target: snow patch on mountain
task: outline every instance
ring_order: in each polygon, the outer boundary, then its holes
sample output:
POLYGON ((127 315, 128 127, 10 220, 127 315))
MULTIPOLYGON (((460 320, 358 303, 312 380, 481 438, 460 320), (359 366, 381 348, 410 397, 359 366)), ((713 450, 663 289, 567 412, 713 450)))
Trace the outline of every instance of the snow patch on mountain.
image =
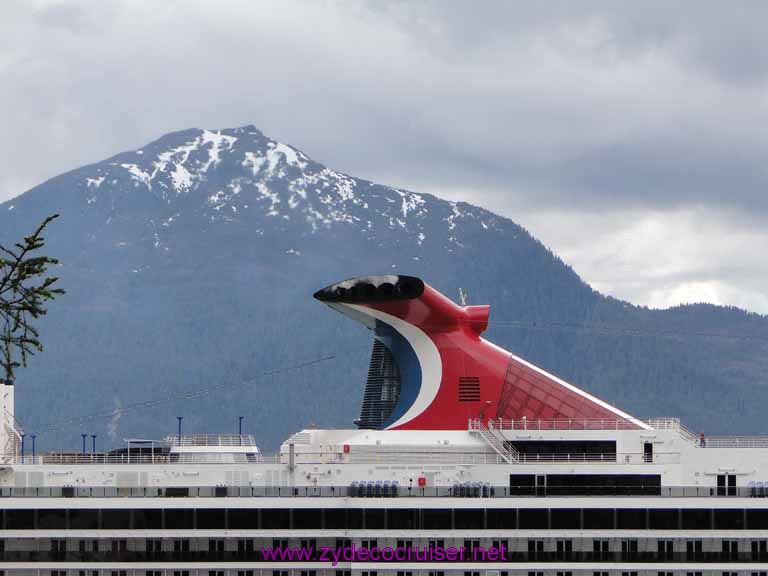
POLYGON ((221 161, 220 153, 224 145, 230 151, 237 140, 236 137, 223 134, 221 131, 214 131, 204 130, 201 137, 202 145, 211 144, 208 148, 209 157, 207 162, 202 167, 202 172, 207 172, 211 165, 215 166, 221 161))
POLYGON ((281 143, 271 141, 267 143, 267 149, 254 152, 246 152, 242 165, 250 168, 253 176, 259 176, 263 178, 282 178, 286 176, 285 166, 293 167, 303 170, 307 165, 306 156, 291 147, 281 143))
POLYGON ((119 165, 126 169, 132 177, 136 181, 144 184, 151 189, 151 184, 152 176, 148 173, 142 170, 138 165, 129 163, 124 163, 119 165))
POLYGON ((90 178, 86 178, 86 184, 88 188, 99 188, 105 179, 104 175, 98 177, 90 178))
POLYGON ((397 189, 391 189, 402 198, 402 203, 401 209, 403 218, 407 217, 409 212, 414 212, 421 206, 425 205, 425 201, 421 195, 415 193, 402 191, 397 189))
POLYGON ((462 216, 462 212, 458 208, 456 202, 452 201, 449 204, 451 208, 452 212, 445 220, 448 224, 448 229, 453 230, 456 226, 456 219, 462 216))
MULTIPOLYGON (((427 238, 425 231, 429 230, 434 242, 445 242, 447 247, 462 247, 463 230, 471 226, 486 230, 497 227, 496 219, 485 211, 397 188, 377 185, 328 168, 315 162, 294 147, 269 139, 252 126, 228 130, 193 130, 169 135, 136 151, 125 153, 112 162, 99 164, 97 172, 83 177, 83 187, 89 191, 86 197, 88 204, 97 204, 99 197, 110 198, 110 215, 120 212, 111 191, 124 185, 121 173, 129 176, 134 188, 147 190, 173 208, 182 198, 195 198, 200 193, 200 203, 190 205, 212 221, 233 222, 262 215, 283 221, 304 223, 308 234, 336 225, 353 225, 369 238, 385 229, 396 231, 403 241, 420 248, 427 238), (444 221, 442 240, 437 239, 434 222, 444 221)), ((158 228, 166 232, 175 220, 162 216, 158 228)), ((174 208, 174 217, 178 218, 179 210, 174 208)))

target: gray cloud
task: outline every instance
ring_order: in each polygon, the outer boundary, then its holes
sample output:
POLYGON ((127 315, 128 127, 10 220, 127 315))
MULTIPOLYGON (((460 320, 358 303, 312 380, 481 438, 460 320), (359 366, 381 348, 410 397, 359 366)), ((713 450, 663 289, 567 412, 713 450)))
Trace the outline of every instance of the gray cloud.
MULTIPOLYGON (((745 225, 757 235, 767 216, 768 45, 763 38, 768 6, 761 2, 703 3, 698 1, 623 3, 609 2, 367 2, 181 2, 12 0, 5 3, 0 32, 0 119, 6 133, 0 143, 0 201, 60 172, 141 145, 167 131, 194 126, 221 127, 253 123, 272 136, 299 147, 321 163, 373 180, 481 203, 521 222, 569 260, 591 283, 638 302, 671 303, 682 296, 653 296, 656 285, 668 285, 667 294, 682 294, 690 276, 719 289, 723 299, 768 312, 756 284, 744 280, 744 265, 733 274, 728 254, 680 253, 680 266, 650 287, 641 273, 636 287, 605 276, 610 266, 652 269, 644 259, 671 239, 659 232, 653 248, 620 261, 573 239, 585 222, 624 222, 631 210, 637 220, 673 224, 680 215, 698 215, 722 236, 741 237, 745 225), (708 261, 706 274, 696 262, 708 261)), ((602 241, 621 245, 631 225, 606 228, 602 241)), ((684 229, 693 244, 706 245, 704 228, 692 224, 684 229)), ((765 281, 768 268, 754 271, 765 281)))

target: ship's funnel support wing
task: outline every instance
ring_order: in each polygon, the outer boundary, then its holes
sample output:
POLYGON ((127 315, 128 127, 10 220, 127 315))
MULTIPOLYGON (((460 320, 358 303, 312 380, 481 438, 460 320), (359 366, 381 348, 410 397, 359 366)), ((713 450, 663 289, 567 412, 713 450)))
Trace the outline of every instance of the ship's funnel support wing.
POLYGON ((480 337, 488 325, 490 306, 460 306, 418 278, 404 275, 382 275, 354 278, 333 284, 315 293, 314 297, 373 330, 375 335, 360 419, 356 422, 360 428, 387 429, 466 429, 469 419, 503 418, 507 420, 586 420, 625 427, 648 428, 646 424, 480 337))

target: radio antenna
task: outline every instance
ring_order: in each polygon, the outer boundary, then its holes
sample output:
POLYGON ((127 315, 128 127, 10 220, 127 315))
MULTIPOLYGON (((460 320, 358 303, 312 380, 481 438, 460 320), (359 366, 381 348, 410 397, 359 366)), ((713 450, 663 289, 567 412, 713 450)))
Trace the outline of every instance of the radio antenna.
POLYGON ((458 290, 459 297, 460 303, 462 306, 466 306, 467 294, 467 293, 463 288, 459 287, 458 290))

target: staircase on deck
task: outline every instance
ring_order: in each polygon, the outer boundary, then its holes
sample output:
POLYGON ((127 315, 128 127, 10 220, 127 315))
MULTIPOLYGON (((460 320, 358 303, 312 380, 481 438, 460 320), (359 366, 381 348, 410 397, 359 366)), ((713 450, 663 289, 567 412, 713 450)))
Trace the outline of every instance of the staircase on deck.
POLYGON ((502 434, 493 427, 493 421, 489 421, 489 425, 487 428, 480 419, 471 419, 469 422, 469 432, 480 436, 504 461, 510 464, 515 464, 519 462, 519 453, 514 447, 505 440, 502 434))

